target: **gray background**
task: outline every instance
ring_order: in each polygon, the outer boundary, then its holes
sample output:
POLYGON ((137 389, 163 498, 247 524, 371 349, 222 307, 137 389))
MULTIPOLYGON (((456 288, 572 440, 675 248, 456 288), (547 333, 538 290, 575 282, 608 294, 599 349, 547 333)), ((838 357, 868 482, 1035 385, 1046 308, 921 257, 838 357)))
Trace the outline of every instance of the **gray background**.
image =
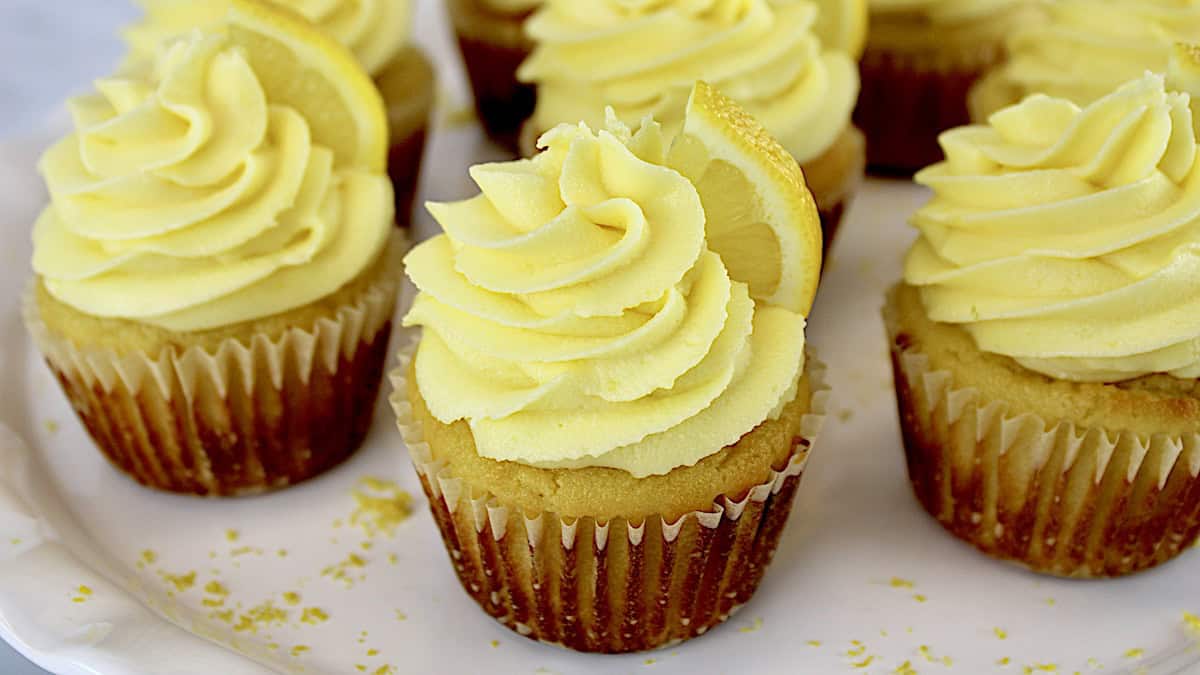
MULTIPOLYGON (((132 0, 0 0, 0 143, 11 137, 44 129, 54 117, 63 115, 62 101, 69 95, 85 90, 91 80, 108 73, 121 57, 121 46, 116 36, 119 26, 137 16, 132 0)), ((46 672, 30 663, 6 644, 0 641, 0 675, 32 675, 46 672)))

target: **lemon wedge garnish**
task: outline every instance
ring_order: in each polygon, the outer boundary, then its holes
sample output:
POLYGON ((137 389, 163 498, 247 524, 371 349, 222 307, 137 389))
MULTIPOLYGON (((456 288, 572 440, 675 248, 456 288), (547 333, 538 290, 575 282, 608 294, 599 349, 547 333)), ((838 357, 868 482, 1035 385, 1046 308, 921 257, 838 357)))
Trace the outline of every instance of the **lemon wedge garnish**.
POLYGON ((351 51, 323 32, 301 16, 283 7, 258 0, 234 0, 226 20, 231 42, 243 49, 270 101, 292 107, 307 120, 314 140, 333 151, 337 162, 342 165, 362 166, 374 172, 384 172, 387 163, 388 135, 386 112, 380 94, 351 51))
POLYGON ((819 10, 814 30, 825 48, 841 50, 857 61, 864 51, 868 30, 868 13, 867 0, 811 0, 817 5, 819 10))
POLYGON ((704 82, 697 82, 690 95, 683 130, 671 147, 668 164, 692 181, 699 193, 706 216, 706 235, 709 248, 721 256, 732 278, 748 284, 752 298, 807 315, 816 293, 822 261, 822 236, 816 207, 796 161, 759 123, 735 103, 704 82))

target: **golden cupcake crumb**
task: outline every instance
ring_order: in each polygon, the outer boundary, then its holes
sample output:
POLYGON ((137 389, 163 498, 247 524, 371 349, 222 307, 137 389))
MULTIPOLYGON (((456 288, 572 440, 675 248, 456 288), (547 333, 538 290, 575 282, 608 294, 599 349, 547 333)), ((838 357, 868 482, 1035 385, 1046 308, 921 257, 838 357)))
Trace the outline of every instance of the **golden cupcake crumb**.
POLYGON ((374 671, 373 675, 395 675, 397 671, 394 666, 390 665, 379 666, 381 667, 374 671))
POLYGON ((355 668, 359 671, 361 672, 365 672, 367 670, 367 666, 363 664, 355 664, 355 668))
POLYGON ((58 422, 52 419, 47 419, 44 423, 45 428, 47 432, 52 434, 57 432, 60 428, 58 422))
POLYGON ((242 546, 232 550, 230 553, 231 556, 241 556, 250 554, 259 555, 263 555, 263 550, 259 548, 250 546, 242 546))
POLYGON ((289 591, 282 594, 283 600, 288 604, 294 606, 299 604, 302 600, 301 596, 298 593, 289 591))
POLYGON ((998 639, 1003 640, 1007 639, 1008 635, 1006 631, 998 627, 997 627, 992 630, 998 639))
POLYGON ((306 607, 302 612, 300 622, 312 625, 317 625, 328 620, 330 615, 322 609, 317 607, 306 607))
POLYGON ((398 562, 398 558, 397 554, 393 553, 388 553, 388 562, 392 565, 396 565, 398 562))
POLYGON ((1200 634, 1200 617, 1190 612, 1185 611, 1183 614, 1183 621, 1186 627, 1192 631, 1200 634))
POLYGON ((237 541, 240 535, 238 531, 233 529, 226 529, 225 536, 226 540, 230 542, 237 541))
POLYGON ((1144 656, 1144 649, 1140 648, 1132 648, 1123 653, 1123 657, 1129 659, 1138 659, 1144 656))
POLYGON ((1025 673, 1029 674, 1041 672, 1046 673, 1054 673, 1058 672, 1058 666, 1055 664, 1034 664, 1025 667, 1025 673))
POLYGON ((238 617, 238 621, 233 630, 239 632, 248 632, 256 634, 260 628, 273 625, 283 625, 287 620, 289 612, 275 606, 272 600, 268 599, 258 605, 254 606, 238 617))
POLYGON ((160 572, 161 577, 178 592, 184 592, 190 589, 195 585, 196 574, 193 570, 186 573, 177 575, 165 572, 160 572))
POLYGON ((812 647, 820 647, 822 644, 822 642, 817 640, 810 640, 806 643, 812 647))
POLYGON ((279 549, 277 552, 277 556, 282 558, 287 556, 289 552, 285 549, 279 549))
POLYGON ((350 553, 345 560, 326 567, 321 571, 321 576, 330 578, 341 582, 348 588, 352 587, 356 582, 365 579, 365 575, 352 576, 351 572, 355 570, 364 568, 368 562, 365 559, 354 553, 350 553))
POLYGON ((1055 606, 1057 601, 1053 598, 1048 598, 1045 600, 1045 604, 1049 606, 1055 606))
POLYGON ((1011 662, 1011 657, 1003 657, 996 661, 996 664, 1002 666, 1008 666, 1011 662))
POLYGON ((406 614, 399 610, 395 610, 395 616, 398 621, 404 621, 408 618, 406 614))
POLYGON ((911 589, 915 587, 915 584, 911 581, 897 577, 893 577, 890 581, 890 586, 893 588, 902 588, 911 589))
POLYGON ((500 644, 498 640, 494 639, 490 641, 490 645, 494 648, 499 648, 500 644))
POLYGON ((918 671, 913 667, 910 661, 906 660, 895 669, 892 671, 894 675, 918 675, 918 671))
POLYGON ((369 656, 374 656, 379 654, 380 653, 378 649, 371 648, 373 649, 368 649, 366 653, 369 656))
POLYGON ((146 549, 141 552, 141 563, 146 565, 155 563, 158 557, 156 552, 150 549, 146 549))
POLYGON ((648 658, 643 661, 643 664, 648 666, 656 663, 656 659, 652 658, 648 658))
POLYGON ((412 511, 412 496, 401 488, 394 482, 371 476, 361 478, 352 493, 356 503, 356 507, 350 517, 350 524, 360 528, 371 538, 383 533, 390 537, 394 535, 396 527, 408 519, 412 511))
POLYGON ((864 669, 870 666, 874 661, 876 657, 872 655, 868 655, 866 658, 861 661, 852 664, 853 667, 857 669, 864 669))
POLYGON ((299 656, 305 653, 311 651, 309 647, 305 645, 295 645, 290 651, 291 655, 295 657, 299 656))

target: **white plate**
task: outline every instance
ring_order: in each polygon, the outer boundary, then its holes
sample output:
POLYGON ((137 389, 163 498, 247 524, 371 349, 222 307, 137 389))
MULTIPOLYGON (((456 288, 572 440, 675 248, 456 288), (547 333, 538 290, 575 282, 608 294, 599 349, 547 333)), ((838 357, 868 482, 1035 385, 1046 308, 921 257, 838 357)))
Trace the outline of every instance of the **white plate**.
MULTIPOLYGON (((597 673, 619 672, 890 673, 907 661, 916 672, 1022 672, 1025 666, 1058 672, 1200 672, 1200 635, 1186 629, 1183 612, 1200 613, 1200 553, 1193 551, 1156 571, 1119 581, 1082 582, 1045 579, 990 560, 948 536, 915 504, 905 476, 879 307, 883 291, 899 274, 899 256, 913 237, 903 220, 926 196, 902 182, 868 181, 842 228, 808 334, 828 364, 837 402, 811 461, 778 554, 756 598, 726 625, 679 647, 647 654, 612 657, 575 654, 522 639, 487 618, 459 589, 388 411, 382 401, 367 444, 354 458, 322 479, 267 497, 217 501, 168 496, 142 489, 112 470, 95 450, 24 334, 17 301, 28 276, 28 232, 44 197, 33 166, 44 139, 0 146, 0 289, 0 368, 6 388, 0 402, 0 428, 0 635, 37 663, 55 672, 105 675, 294 672, 351 674, 393 666, 396 672, 597 673), (395 480, 417 498, 416 513, 390 537, 376 536, 365 551, 366 534, 344 523, 354 508, 351 490, 367 474, 395 480), (225 606, 238 617, 268 599, 288 614, 282 623, 239 632, 204 605, 211 580, 230 590, 225 606), (357 553, 365 566, 348 568, 350 584, 322 571, 357 553), (305 607, 321 608, 327 621, 301 622, 305 607), (193 586, 163 577, 195 572, 193 586), (141 560, 145 549, 158 554, 152 565, 141 560), (289 606, 284 593, 297 593, 301 603, 289 606)), ((472 194, 465 166, 497 155, 474 128, 440 129, 427 155, 424 197, 451 198, 472 194)), ((463 100, 462 77, 444 21, 429 2, 420 9, 421 39, 436 56, 451 99, 463 100)), ((420 219, 419 237, 434 231, 428 218, 420 219)))

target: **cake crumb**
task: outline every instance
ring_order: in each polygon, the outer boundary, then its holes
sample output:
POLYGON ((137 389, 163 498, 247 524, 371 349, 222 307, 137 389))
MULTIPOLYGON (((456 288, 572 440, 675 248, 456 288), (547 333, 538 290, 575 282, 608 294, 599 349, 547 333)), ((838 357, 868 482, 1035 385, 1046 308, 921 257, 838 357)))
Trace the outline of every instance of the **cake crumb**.
POLYGON ((285 549, 278 549, 277 552, 277 556, 281 558, 285 557, 288 555, 288 551, 285 549))
POLYGON ((139 562, 139 567, 153 564, 157 561, 158 557, 156 552, 150 549, 144 549, 141 553, 141 559, 139 562))
POLYGON ((390 665, 383 665, 374 671, 373 675, 395 675, 397 671, 394 666, 390 665))
POLYGON ((306 607, 302 612, 300 622, 312 625, 317 625, 330 619, 328 613, 322 609, 317 607, 306 607))
POLYGON ((191 589, 195 585, 196 575, 195 571, 190 571, 184 574, 173 574, 165 572, 160 572, 161 577, 177 591, 181 593, 191 589))
POLYGON ((996 661, 996 665, 1005 666, 1009 665, 1011 662, 1011 657, 1002 657, 996 661))
POLYGON ((47 432, 52 434, 56 433, 60 429, 59 424, 56 420, 52 419, 48 419, 44 421, 44 426, 47 432))
POLYGON ((926 596, 922 594, 915 594, 913 597, 914 600, 919 603, 924 603, 928 600, 926 596))
POLYGON ((838 412, 837 415, 840 421, 844 422, 848 422, 853 418, 854 414, 853 410, 849 409, 843 409, 838 412))
POLYGON ((918 675, 918 671, 912 666, 911 661, 906 660, 895 669, 892 671, 893 675, 918 675))
POLYGON ((1183 614, 1183 621, 1185 626, 1193 632, 1200 633, 1200 617, 1190 612, 1184 611, 1183 614))
POLYGON ((1048 606, 1055 606, 1057 601, 1053 598, 1046 598, 1044 603, 1048 606))
POLYGON ((360 672, 364 672, 367 670, 367 666, 364 664, 355 664, 355 668, 360 672))
POLYGON ((997 627, 992 630, 998 639, 1003 640, 1007 639, 1008 635, 1006 631, 998 627, 997 627))
POLYGON ((806 643, 812 647, 820 647, 822 644, 822 642, 817 640, 810 640, 806 643))
POLYGON ((1054 673, 1058 672, 1058 666, 1055 664, 1048 663, 1046 664, 1035 664, 1025 667, 1025 673, 1029 674, 1041 672, 1044 673, 1054 673))
POLYGON ((1087 660, 1087 665, 1092 669, 1102 669, 1102 665, 1098 661, 1096 658, 1092 657, 1087 660))
POLYGON ((892 577, 890 581, 890 586, 893 588, 900 588, 911 589, 915 587, 915 584, 911 581, 897 577, 892 577))
POLYGON ((498 640, 493 639, 490 642, 491 647, 495 648, 499 648, 500 644, 498 640))
POLYGON ((302 598, 299 593, 294 592, 290 591, 282 594, 283 600, 289 605, 295 606, 300 604, 302 598))
POLYGON ((388 562, 392 565, 396 565, 398 562, 398 557, 396 553, 388 553, 388 562))
POLYGON ((652 658, 646 658, 643 662, 643 664, 649 666, 649 665, 653 665, 656 663, 656 659, 652 658))
POLYGON ((857 669, 863 669, 867 668, 875 661, 876 657, 872 655, 868 655, 866 658, 861 661, 853 663, 852 666, 857 669))
POLYGON ((268 599, 258 605, 254 606, 238 617, 238 621, 233 630, 239 632, 248 632, 256 634, 261 627, 273 625, 282 625, 288 619, 288 612, 275 606, 272 600, 268 599))
POLYGON ((350 553, 345 560, 325 567, 321 572, 321 576, 327 577, 341 582, 348 588, 352 587, 356 582, 364 579, 366 575, 360 575, 356 578, 350 574, 354 569, 361 569, 365 567, 367 563, 365 559, 354 553, 350 553))
POLYGON ((297 645, 292 647, 290 653, 293 657, 297 657, 305 653, 311 651, 309 647, 305 645, 297 645))
POLYGON ((394 482, 371 476, 366 476, 359 480, 358 485, 352 492, 356 506, 349 519, 350 524, 361 528, 368 537, 374 537, 381 533, 393 537, 397 526, 406 521, 412 513, 413 497, 394 482))
POLYGON ((739 631, 743 633, 749 633, 754 632, 760 629, 763 625, 763 621, 761 617, 756 617, 750 625, 739 628, 739 631))
POLYGON ((1144 649, 1140 648, 1132 648, 1124 652, 1123 656, 1127 659, 1138 659, 1144 656, 1144 649))
POLYGON ((375 656, 379 654, 380 653, 378 649, 377 649, 372 648, 367 650, 366 654, 368 655, 366 656, 375 656))
POLYGON ((227 541, 232 542, 237 541, 240 535, 239 531, 234 529, 227 529, 225 532, 225 537, 227 541))
POLYGON ((404 621, 408 618, 406 614, 400 610, 395 610, 395 618, 399 621, 404 621))

